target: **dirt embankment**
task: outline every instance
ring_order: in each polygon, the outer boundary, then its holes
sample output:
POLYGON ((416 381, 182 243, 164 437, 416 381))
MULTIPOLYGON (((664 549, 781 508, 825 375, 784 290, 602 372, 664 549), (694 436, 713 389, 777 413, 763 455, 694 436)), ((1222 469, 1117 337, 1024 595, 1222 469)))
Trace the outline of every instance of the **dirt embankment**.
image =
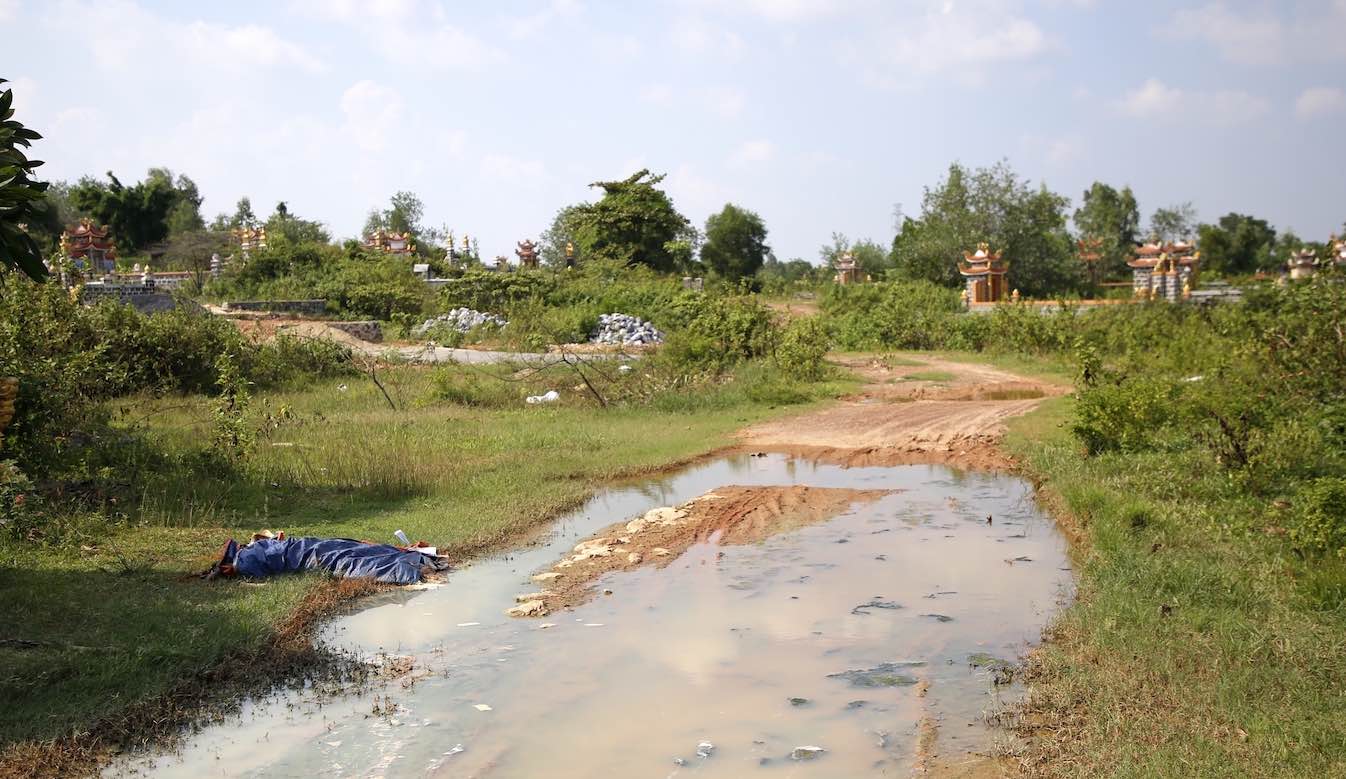
POLYGON ((809 415, 766 422, 743 431, 739 443, 747 450, 779 452, 851 466, 884 466, 917 463, 939 463, 989 470, 1009 468, 1010 462, 996 446, 1004 432, 1004 420, 1032 411, 1044 398, 1065 394, 1070 389, 1060 384, 1030 380, 992 368, 930 358, 897 364, 877 358, 850 358, 840 363, 867 381, 860 394, 809 415))
POLYGON ((518 617, 539 616, 581 604, 595 596, 594 582, 606 573, 651 565, 663 568, 693 545, 706 542, 728 545, 755 543, 767 537, 828 519, 843 512, 856 503, 875 500, 890 491, 823 488, 798 485, 760 487, 724 486, 679 506, 655 508, 627 522, 614 524, 576 546, 571 553, 548 570, 533 577, 541 589, 537 592, 518 595, 518 604, 507 613, 518 617))

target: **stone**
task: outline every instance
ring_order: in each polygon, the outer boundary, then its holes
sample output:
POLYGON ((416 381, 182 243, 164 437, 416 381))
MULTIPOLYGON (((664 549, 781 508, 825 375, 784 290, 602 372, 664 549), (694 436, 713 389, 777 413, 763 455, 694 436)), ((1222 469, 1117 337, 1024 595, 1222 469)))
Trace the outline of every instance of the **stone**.
POLYGON ((707 741, 703 741, 698 744, 696 753, 699 758, 707 758, 711 756, 715 749, 715 745, 712 743, 707 741))
POLYGON ((641 554, 636 552, 631 552, 627 558, 628 564, 636 565, 642 562, 643 558, 641 554))
POLYGON ((651 554, 657 557, 661 557, 670 555, 669 550, 661 547, 656 547, 651 550, 651 554))
POLYGON ((869 669, 859 669, 830 674, 827 678, 838 678, 848 680, 853 687, 868 688, 903 686, 916 684, 917 679, 900 672, 909 667, 924 665, 922 662, 903 662, 901 663, 884 663, 869 669))
POLYGON ((539 591, 539 592, 515 595, 515 603, 522 603, 534 600, 541 600, 554 595, 554 593, 547 591, 539 591))
POLYGON ((791 759, 798 761, 803 761, 816 759, 826 752, 823 747, 812 745, 806 745, 804 746, 799 746, 793 749, 790 755, 791 759))
POLYGON ((545 601, 539 600, 524 601, 506 611, 507 615, 514 617, 521 617, 544 616, 549 613, 545 601))
POLYGON ((539 582, 549 582, 562 577, 563 574, 556 572, 545 572, 543 573, 536 574, 531 577, 532 581, 539 582))
POLYGON ((797 707, 808 706, 811 702, 809 699, 801 697, 791 697, 787 699, 791 706, 797 707))

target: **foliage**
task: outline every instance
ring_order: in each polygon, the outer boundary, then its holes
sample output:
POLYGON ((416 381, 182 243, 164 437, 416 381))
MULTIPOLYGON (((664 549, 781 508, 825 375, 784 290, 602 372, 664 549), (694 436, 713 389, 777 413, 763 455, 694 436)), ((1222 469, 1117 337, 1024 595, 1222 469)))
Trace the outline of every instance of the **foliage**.
POLYGON ((398 191, 391 196, 388 208, 381 210, 375 209, 368 215, 364 228, 364 234, 369 235, 380 229, 398 235, 409 234, 416 244, 418 252, 423 254, 422 237, 428 237, 426 228, 422 224, 424 209, 423 203, 417 195, 408 191, 398 191))
POLYGON ((303 219, 290 213, 287 203, 282 201, 277 204, 274 212, 264 225, 267 232, 268 244, 287 243, 293 246, 307 243, 314 244, 326 244, 331 242, 330 234, 321 222, 303 219))
POLYGON ((241 374, 237 359, 226 351, 218 356, 215 361, 216 383, 219 390, 212 413, 213 426, 212 445, 213 451, 226 460, 237 460, 245 456, 254 442, 254 433, 250 427, 247 415, 251 394, 248 388, 248 383, 241 374))
POLYGON ((950 324, 961 309, 958 293, 926 281, 913 282, 887 282, 829 287, 820 303, 826 323, 838 347, 846 350, 884 348, 927 349, 942 347, 950 324))
POLYGON ((677 270, 677 260, 669 245, 679 240, 691 242, 692 229, 687 219, 677 212, 667 194, 656 186, 665 178, 643 169, 624 180, 592 183, 590 187, 601 188, 605 193, 597 203, 574 205, 571 215, 577 251, 586 258, 612 260, 627 264, 642 264, 660 271, 677 270))
POLYGON ((883 278, 892 266, 891 256, 882 246, 869 239, 862 239, 852 242, 845 234, 833 232, 831 243, 820 247, 819 257, 828 268, 835 268, 836 263, 844 254, 849 254, 856 264, 862 277, 883 278))
POLYGON ((726 204, 719 213, 711 215, 707 220, 705 230, 705 241, 701 251, 701 261, 712 270, 722 276, 731 279, 738 279, 755 275, 772 251, 766 243, 767 230, 761 218, 755 213, 731 204, 726 204))
POLYGON ((572 263, 578 263, 578 234, 580 227, 579 221, 587 204, 565 206, 559 210, 547 230, 543 231, 539 239, 539 256, 543 264, 555 268, 562 268, 567 265, 566 246, 571 245, 573 253, 571 259, 572 263))
POLYGON ((1084 192, 1081 206, 1074 212, 1073 221, 1085 241, 1099 241, 1098 280, 1115 277, 1127 273, 1126 264, 1131 258, 1138 236, 1140 217, 1136 198, 1128 185, 1119 191, 1101 182, 1095 182, 1084 192))
POLYGON ((1097 380, 1081 392, 1076 407, 1076 417, 1071 429, 1084 445, 1086 451, 1090 456, 1112 451, 1133 452, 1149 450, 1156 446, 1160 436, 1175 416, 1176 392, 1172 384, 1157 378, 1110 378, 1097 380))
POLYGON ((1217 274, 1245 274, 1260 270, 1271 270, 1272 254, 1276 241, 1276 231, 1264 220, 1234 213, 1222 216, 1216 225, 1203 224, 1198 228, 1199 242, 1203 268, 1217 274))
POLYGON ((1290 532, 1292 540, 1305 549, 1315 553, 1325 553, 1346 559, 1346 478, 1336 477, 1324 477, 1308 482, 1299 492, 1294 519, 1290 532))
POLYGON ((192 273, 195 290, 200 291, 208 280, 213 255, 227 255, 231 247, 230 238, 226 233, 216 231, 194 230, 175 234, 169 241, 163 258, 161 270, 185 270, 192 273))
POLYGON ((1191 238, 1196 227, 1196 210, 1190 202, 1185 202, 1167 207, 1157 209, 1152 216, 1149 223, 1150 237, 1161 242, 1172 242, 1191 238))
POLYGON ((1081 272, 1066 225, 1067 199, 1041 186, 1033 188, 1003 162, 971 172, 958 163, 951 165, 945 181, 925 190, 920 219, 906 218, 894 240, 892 253, 898 277, 953 287, 962 284, 956 265, 963 252, 973 250, 980 242, 989 242, 994 250, 1001 251, 1010 264, 1009 283, 1027 296, 1045 297, 1077 290, 1082 284, 1081 272))
POLYGON ((785 329, 776 348, 775 356, 778 364, 788 375, 804 381, 815 381, 823 378, 826 372, 825 357, 831 345, 827 330, 820 317, 807 317, 792 321, 785 329))
MULTIPOLYGON (((34 181, 31 177, 33 169, 41 165, 41 161, 29 159, 24 150, 31 146, 31 141, 42 138, 39 134, 14 119, 13 98, 12 90, 6 89, 0 93, 0 271, 16 270, 35 280, 42 280, 48 275, 42 260, 40 248, 24 227, 29 221, 41 221, 45 212, 43 206, 47 183, 34 181)), ((0 79, 0 84, 7 83, 7 79, 0 79)))
POLYGON ((170 217, 174 227, 190 230, 201 228, 199 209, 201 201, 196 185, 188 177, 180 175, 175 178, 167 168, 151 168, 144 180, 127 187, 109 170, 107 183, 88 177, 82 178, 70 191, 70 200, 73 206, 89 214, 97 221, 108 226, 119 245, 125 249, 141 249, 162 241, 170 235, 170 217))
POLYGON ((261 345, 247 340, 230 321, 180 310, 147 317, 128 307, 108 302, 94 307, 79 306, 66 291, 52 284, 36 284, 9 278, 0 291, 0 375, 18 377, 20 384, 16 415, 4 438, 5 453, 25 472, 36 479, 95 474, 101 466, 116 463, 121 439, 110 434, 103 400, 138 393, 213 393, 220 382, 218 356, 233 355, 231 366, 239 376, 260 386, 274 386, 311 377, 340 375, 350 370, 350 353, 339 345, 282 338, 261 345))

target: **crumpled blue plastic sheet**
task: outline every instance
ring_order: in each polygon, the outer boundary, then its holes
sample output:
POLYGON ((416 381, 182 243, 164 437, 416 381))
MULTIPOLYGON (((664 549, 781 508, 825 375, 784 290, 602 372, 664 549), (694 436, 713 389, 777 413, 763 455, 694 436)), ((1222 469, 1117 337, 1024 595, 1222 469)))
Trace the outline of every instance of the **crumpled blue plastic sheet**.
POLYGON ((447 567, 442 559, 414 550, 409 551, 391 545, 366 543, 351 539, 333 538, 302 537, 279 539, 259 539, 246 546, 237 549, 233 564, 238 575, 256 578, 263 578, 282 573, 310 570, 324 570, 343 578, 371 578, 379 582, 397 584, 412 584, 420 581, 422 567, 428 565, 440 569, 447 567))

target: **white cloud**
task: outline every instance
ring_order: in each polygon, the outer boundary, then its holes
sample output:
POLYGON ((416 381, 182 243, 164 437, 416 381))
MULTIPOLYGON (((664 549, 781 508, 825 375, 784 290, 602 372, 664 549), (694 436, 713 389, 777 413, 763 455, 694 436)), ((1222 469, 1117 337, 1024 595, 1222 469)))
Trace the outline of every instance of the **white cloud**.
POLYGON ((1235 62, 1259 64, 1279 61, 1285 54, 1285 30, 1281 20, 1267 13, 1256 16, 1242 15, 1231 10, 1222 2, 1213 2, 1201 7, 1177 10, 1161 31, 1167 35, 1183 39, 1203 40, 1216 48, 1225 59, 1235 62))
POLYGON ((583 10, 583 6, 576 0, 553 0, 546 7, 532 14, 512 18, 507 21, 507 26, 510 36, 515 39, 525 39, 534 38, 562 18, 577 15, 583 10))
POLYGON ((739 166, 768 161, 774 157, 775 147, 771 141, 765 139, 749 140, 739 146, 730 156, 729 161, 731 165, 739 166))
POLYGON ((481 177, 486 180, 493 180, 497 182, 505 182, 512 186, 530 187, 546 177, 546 170, 542 161, 517 158, 509 155, 492 153, 484 156, 481 160, 479 166, 481 177))
POLYGON ((1035 22, 1020 12, 1017 4, 1003 0, 927 1, 911 14, 909 5, 893 6, 904 10, 873 24, 875 31, 843 48, 842 59, 860 68, 867 80, 884 87, 909 86, 937 74, 973 84, 984 80, 992 68, 1011 63, 1031 62, 1044 54, 1050 49, 1047 36, 1035 22))
POLYGON ((1137 118, 1160 121, 1183 122, 1197 121, 1228 125, 1249 121, 1267 113, 1269 105, 1266 99, 1242 90, 1188 91, 1167 85, 1155 78, 1151 78, 1142 85, 1123 96, 1116 104, 1121 113, 1137 118))
POLYGON ((737 33, 709 23, 698 17, 678 19, 672 26, 669 32, 671 42, 679 49, 689 54, 703 55, 710 54, 732 59, 741 55, 745 47, 744 41, 737 33))
POLYGON ((1308 119, 1327 114, 1340 112, 1346 109, 1346 93, 1342 89, 1331 87, 1311 87, 1303 91, 1295 101, 1295 114, 1302 119, 1308 119))
POLYGON ((340 99, 340 108, 346 120, 345 126, 360 149, 370 152, 381 152, 388 148, 390 136, 405 124, 403 117, 403 101, 397 91, 368 80, 361 80, 344 91, 340 99))
POLYGON ((17 18, 19 10, 19 4, 18 0, 0 0, 0 23, 10 22, 17 18))
POLYGON ((449 23, 449 13, 443 5, 425 0, 375 0, 367 3, 354 0, 296 0, 292 6, 298 13, 313 19, 338 23, 350 28, 384 58, 401 65, 449 70, 478 70, 505 60, 505 53, 462 28, 449 23))
POLYGON ((270 28, 254 24, 234 26, 198 21, 183 23, 158 16, 130 0, 105 0, 101 2, 81 2, 66 0, 53 6, 45 21, 52 30, 97 29, 104 39, 118 41, 116 46, 93 46, 87 50, 99 66, 114 69, 143 69, 183 73, 187 65, 194 71, 237 71, 263 67, 293 67, 309 72, 324 71, 324 64, 301 46, 282 37, 270 28))
POLYGON ((727 118, 737 117, 741 114, 747 99, 743 92, 735 88, 725 87, 716 87, 701 90, 700 95, 706 109, 727 118))

